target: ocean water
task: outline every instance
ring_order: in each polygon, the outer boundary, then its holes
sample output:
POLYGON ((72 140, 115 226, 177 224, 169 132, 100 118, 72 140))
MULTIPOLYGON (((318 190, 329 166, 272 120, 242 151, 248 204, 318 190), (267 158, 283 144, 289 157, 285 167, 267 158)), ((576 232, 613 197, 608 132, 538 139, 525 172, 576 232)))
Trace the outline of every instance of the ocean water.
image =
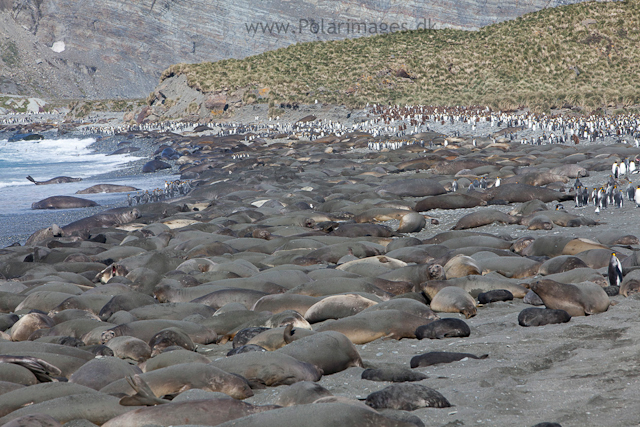
POLYGON ((66 139, 46 139, 39 141, 28 141, 10 142, 0 139, 0 248, 17 241, 23 243, 31 233, 52 224, 65 225, 76 220, 109 208, 127 205, 127 193, 107 193, 76 195, 76 192, 96 184, 114 184, 129 185, 145 190, 162 187, 167 179, 176 179, 166 175, 169 171, 158 174, 120 177, 104 179, 103 175, 128 167, 131 162, 140 159, 135 153, 110 156, 94 152, 90 146, 97 140, 93 138, 70 138, 66 139), (75 196, 96 201, 101 206, 92 208, 55 210, 31 210, 32 203, 57 195, 75 196), (61 184, 35 185, 26 179, 29 174, 37 181, 45 181, 58 176, 82 177, 82 181, 61 184))

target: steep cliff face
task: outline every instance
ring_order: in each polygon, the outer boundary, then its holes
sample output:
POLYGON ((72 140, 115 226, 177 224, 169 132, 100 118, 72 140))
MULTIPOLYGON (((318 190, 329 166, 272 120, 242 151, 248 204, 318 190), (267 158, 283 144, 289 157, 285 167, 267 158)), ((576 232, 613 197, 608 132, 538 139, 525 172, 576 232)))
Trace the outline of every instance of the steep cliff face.
POLYGON ((494 0, 341 0, 314 0, 306 2, 287 0, 236 1, 218 0, 143 0, 135 1, 91 0, 0 0, 0 92, 16 93, 69 98, 90 98, 143 97, 153 90, 162 71, 172 64, 183 62, 191 63, 243 57, 301 42, 356 37, 404 29, 453 27, 471 30, 545 8, 578 2, 582 0, 536 0, 516 1, 494 0))

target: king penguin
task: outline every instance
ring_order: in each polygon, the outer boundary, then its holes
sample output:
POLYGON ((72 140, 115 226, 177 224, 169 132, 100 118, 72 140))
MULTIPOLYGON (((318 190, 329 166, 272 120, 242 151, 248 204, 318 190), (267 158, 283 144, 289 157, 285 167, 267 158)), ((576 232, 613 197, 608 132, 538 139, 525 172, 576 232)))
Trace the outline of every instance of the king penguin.
POLYGON ((615 253, 612 253, 609 264, 608 269, 608 278, 610 286, 620 286, 622 279, 622 267, 620 262, 615 253))

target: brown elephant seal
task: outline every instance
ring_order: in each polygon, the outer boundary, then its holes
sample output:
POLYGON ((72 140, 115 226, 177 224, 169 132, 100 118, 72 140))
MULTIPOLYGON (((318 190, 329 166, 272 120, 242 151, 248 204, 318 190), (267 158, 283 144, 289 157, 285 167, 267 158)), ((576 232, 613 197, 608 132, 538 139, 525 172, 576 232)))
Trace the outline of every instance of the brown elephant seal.
POLYGON ((223 427, 280 427, 284 425, 312 427, 343 426, 407 427, 416 427, 416 424, 388 417, 358 402, 354 402, 349 399, 331 396, 319 399, 313 404, 307 404, 269 410, 219 425, 223 427))
POLYGON ((277 398, 274 403, 283 407, 299 405, 312 403, 321 398, 333 396, 331 392, 322 386, 316 383, 305 381, 301 381, 287 387, 277 398))
MULTIPOLYGON (((182 363, 140 374, 141 379, 146 382, 155 396, 161 396, 178 393, 190 389, 201 389, 207 391, 216 391, 224 393, 236 399, 244 399, 254 395, 244 379, 220 369, 211 364, 197 363, 182 363)), ((131 396, 136 393, 124 377, 103 387, 100 391, 104 393, 123 393, 131 396)))
POLYGON ((481 293, 477 296, 479 304, 487 304, 500 301, 509 301, 513 300, 513 295, 510 291, 503 289, 498 289, 490 291, 481 293))
POLYGON ((222 359, 218 359, 211 362, 212 365, 232 374, 237 374, 247 379, 252 384, 259 386, 267 386, 290 385, 300 381, 317 381, 321 378, 322 374, 314 365, 300 361, 293 357, 279 352, 249 352, 222 359))
POLYGON ((459 254, 450 259, 444 266, 445 277, 448 279, 463 277, 471 275, 482 275, 482 270, 474 259, 465 255, 459 254))
POLYGON ((510 215, 515 216, 528 216, 536 212, 547 211, 548 209, 545 203, 537 199, 534 199, 527 202, 521 204, 516 207, 509 212, 510 215))
POLYGON ((105 345, 111 349, 114 353, 114 356, 123 359, 130 359, 140 363, 145 361, 151 357, 151 349, 147 342, 135 337, 127 336, 118 336, 108 341, 105 345))
POLYGON ((549 324, 556 324, 569 322, 571 316, 567 311, 559 309, 540 308, 530 307, 532 308, 527 308, 521 311, 518 316, 518 321, 519 325, 524 327, 535 326, 543 326, 549 324))
POLYGON ((177 328, 168 328, 160 331, 154 335, 148 343, 151 350, 151 358, 161 353, 166 349, 173 346, 178 346, 190 351, 195 351, 196 346, 186 333, 177 328))
POLYGON ((349 338, 338 332, 330 331, 316 333, 300 338, 281 348, 277 352, 289 355, 299 360, 313 365, 327 375, 342 371, 350 367, 363 367, 363 362, 357 350, 349 338))
POLYGON ((470 336, 470 329, 466 322, 462 320, 454 318, 444 318, 419 327, 415 331, 416 338, 420 339, 436 339, 460 337, 466 337, 470 336))
POLYGON ((532 217, 522 221, 521 222, 522 225, 526 225, 528 230, 553 230, 553 222, 549 218, 549 217, 543 214, 539 214, 532 217))
POLYGON ((441 195, 428 197, 422 200, 418 201, 414 209, 417 212, 423 212, 435 209, 453 209, 472 208, 477 206, 486 205, 486 202, 476 197, 464 194, 450 193, 441 195))
POLYGON ((347 294, 345 295, 337 295, 324 298, 310 307, 305 314, 305 319, 310 323, 314 323, 321 322, 328 319, 338 319, 354 315, 373 305, 377 304, 377 302, 363 297, 356 294, 347 294))
POLYGON ((377 368, 369 368, 364 370, 361 375, 361 379, 373 381, 402 382, 409 382, 420 381, 428 378, 427 375, 412 371, 403 366, 395 365, 388 366, 377 368))
POLYGON ((274 351, 298 339, 317 333, 316 331, 302 328, 298 328, 294 329, 293 324, 290 323, 283 327, 270 328, 253 337, 244 344, 246 345, 257 345, 269 351, 274 351))
POLYGON ((45 181, 37 181, 29 175, 25 178, 32 182, 36 185, 46 185, 57 184, 82 181, 82 178, 76 178, 65 176, 61 176, 55 177, 45 181))
POLYGON ((435 390, 420 384, 395 384, 373 393, 369 394, 366 399, 365 403, 370 406, 377 409, 386 408, 412 411, 421 408, 429 407, 434 408, 442 408, 451 407, 449 401, 441 394, 435 390))
POLYGON ((304 316, 309 308, 322 299, 320 298, 306 295, 292 294, 287 293, 285 294, 279 294, 267 295, 259 299, 250 310, 258 312, 263 311, 270 311, 276 314, 288 310, 295 310, 304 316))
POLYGON ((138 191, 139 189, 131 186, 111 184, 97 184, 82 190, 77 191, 75 194, 89 194, 106 193, 129 192, 138 191))
POLYGON ((415 332, 416 328, 429 322, 430 321, 422 317, 415 316, 399 310, 390 309, 370 312, 362 312, 356 315, 337 320, 326 321, 318 327, 316 329, 320 332, 333 330, 341 333, 348 337, 355 344, 365 344, 374 340, 385 337, 399 340, 403 338, 415 338, 415 332))
POLYGON ((430 303, 430 307, 434 312, 463 313, 467 319, 468 318, 475 316, 477 312, 475 301, 468 292, 463 289, 456 286, 449 286, 441 289, 432 299, 430 303))
POLYGON ((45 414, 35 414, 31 415, 27 415, 20 417, 16 418, 5 424, 3 424, 3 427, 62 427, 62 424, 58 422, 55 418, 45 414))
POLYGON ((510 203, 527 202, 536 199, 546 203, 557 201, 571 200, 573 198, 570 194, 563 193, 545 188, 526 184, 512 183, 514 184, 506 184, 486 190, 482 196, 483 200, 503 200, 510 203))
POLYGON ((28 339, 31 334, 40 329, 50 328, 55 326, 55 322, 49 316, 39 313, 28 313, 20 318, 11 328, 10 333, 12 341, 24 341, 28 339))
POLYGON ((640 292, 640 270, 633 270, 626 275, 623 279, 620 285, 619 293, 627 297, 640 292))
POLYGON ((402 179, 396 180, 391 183, 380 186, 376 191, 381 194, 388 194, 397 197, 420 197, 433 196, 448 193, 441 183, 434 179, 417 178, 409 179, 402 179))
POLYGON ((405 209, 383 208, 373 208, 365 211, 355 216, 353 220, 357 223, 361 223, 377 221, 399 220, 400 222, 397 232, 402 233, 407 233, 418 232, 422 230, 426 224, 426 220, 424 216, 412 210, 405 209))
POLYGON ((138 367, 127 362, 119 358, 113 357, 102 357, 90 360, 73 373, 69 379, 69 382, 85 386, 97 391, 111 383, 124 377, 142 373, 138 367))
POLYGON ((428 352, 411 358, 410 367, 413 368, 431 366, 439 364, 443 364, 450 363, 462 360, 466 358, 471 359, 485 359, 489 357, 488 353, 480 356, 468 353, 446 352, 428 352))
POLYGON ((115 208, 79 220, 62 227, 64 234, 68 236, 76 234, 83 236, 88 234, 88 230, 95 228, 113 227, 129 223, 141 216, 140 211, 136 208, 131 209, 121 208, 115 208))
POLYGON ((575 256, 567 255, 560 255, 552 258, 542 264, 538 273, 542 275, 547 275, 560 273, 572 270, 578 268, 589 268, 589 266, 581 259, 575 256))
POLYGON ((514 224, 518 223, 518 219, 508 214, 492 209, 484 209, 479 211, 468 214, 460 218, 452 230, 461 230, 479 227, 495 223, 508 224, 514 224))
POLYGON ((82 208, 98 206, 96 202, 86 199, 70 196, 53 196, 33 203, 31 208, 35 210, 40 209, 67 209, 82 208))
POLYGON ((141 408, 133 410, 129 407, 129 411, 111 419, 103 424, 104 427, 127 427, 151 425, 210 425, 214 419, 217 425, 264 411, 272 410, 278 407, 271 405, 257 406, 233 399, 223 398, 214 398, 201 400, 172 402, 161 405, 141 408))
POLYGON ((610 304, 610 299, 602 287, 594 283, 587 282, 579 285, 558 283, 552 280, 545 279, 531 284, 531 290, 537 294, 542 300, 547 308, 565 310, 571 317, 595 314, 607 311, 610 304))
POLYGON ((522 254, 525 249, 535 241, 535 237, 526 236, 524 237, 519 238, 512 244, 510 249, 514 252, 518 254, 522 254))

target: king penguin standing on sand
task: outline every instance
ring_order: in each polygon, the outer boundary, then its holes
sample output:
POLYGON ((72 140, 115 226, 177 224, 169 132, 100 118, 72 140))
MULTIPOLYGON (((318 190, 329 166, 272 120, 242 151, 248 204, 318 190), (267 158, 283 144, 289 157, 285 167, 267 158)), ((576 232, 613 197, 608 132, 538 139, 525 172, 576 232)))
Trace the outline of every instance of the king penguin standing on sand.
POLYGON ((612 253, 609 264, 608 269, 608 278, 610 286, 620 286, 623 277, 622 272, 622 267, 620 262, 615 253, 612 253))

